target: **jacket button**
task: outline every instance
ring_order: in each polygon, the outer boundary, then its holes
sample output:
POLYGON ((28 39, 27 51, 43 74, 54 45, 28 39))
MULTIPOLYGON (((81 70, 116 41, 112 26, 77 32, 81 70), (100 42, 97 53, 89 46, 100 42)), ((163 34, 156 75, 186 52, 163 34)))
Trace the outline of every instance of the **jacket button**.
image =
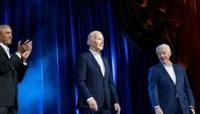
POLYGON ((15 70, 15 68, 13 67, 10 69, 15 70))

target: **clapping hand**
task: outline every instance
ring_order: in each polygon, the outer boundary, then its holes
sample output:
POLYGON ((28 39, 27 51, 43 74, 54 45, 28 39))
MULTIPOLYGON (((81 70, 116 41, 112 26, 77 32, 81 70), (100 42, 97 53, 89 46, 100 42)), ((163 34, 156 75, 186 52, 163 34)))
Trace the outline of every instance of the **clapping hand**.
POLYGON ((28 40, 24 41, 26 42, 21 43, 21 41, 18 42, 17 50, 17 54, 18 52, 21 56, 21 59, 25 62, 29 56, 32 51, 32 41, 28 40))

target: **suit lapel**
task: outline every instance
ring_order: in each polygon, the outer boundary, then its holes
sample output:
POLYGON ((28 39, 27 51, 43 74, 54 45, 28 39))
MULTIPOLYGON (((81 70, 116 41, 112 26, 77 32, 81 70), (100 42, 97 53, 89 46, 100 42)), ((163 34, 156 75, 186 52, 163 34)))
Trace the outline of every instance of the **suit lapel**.
POLYGON ((173 64, 173 66, 176 78, 176 85, 178 85, 180 81, 180 78, 178 70, 176 66, 176 65, 173 64))
POLYGON ((0 53, 2 53, 8 60, 9 58, 7 54, 3 48, 4 47, 0 46, 0 53))
POLYGON ((99 65, 94 57, 90 51, 89 50, 89 55, 90 59, 96 66, 97 68, 98 66, 98 70, 102 76, 103 77, 100 66, 99 65))
POLYGON ((166 70, 162 64, 159 64, 159 66, 161 70, 161 71, 164 75, 162 76, 166 76, 167 79, 174 85, 175 85, 169 74, 166 70))

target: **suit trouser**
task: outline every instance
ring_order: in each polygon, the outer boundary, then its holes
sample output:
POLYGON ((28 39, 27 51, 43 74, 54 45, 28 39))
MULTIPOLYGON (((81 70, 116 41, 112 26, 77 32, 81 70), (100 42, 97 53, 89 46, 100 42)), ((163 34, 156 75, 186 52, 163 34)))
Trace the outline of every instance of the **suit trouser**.
POLYGON ((107 108, 107 104, 106 106, 105 100, 103 106, 99 111, 93 111, 90 109, 81 109, 79 110, 79 114, 112 114, 112 110, 107 108))
POLYGON ((112 109, 109 109, 106 103, 106 101, 104 98, 104 102, 102 108, 100 108, 100 110, 96 112, 97 111, 93 111, 89 109, 79 109, 79 114, 112 114, 112 109))
POLYGON ((176 110, 176 114, 183 114, 182 111, 180 103, 178 98, 177 97, 176 110))
POLYGON ((112 114, 111 110, 104 110, 104 109, 100 111, 97 111, 97 112, 87 109, 89 110, 86 109, 84 110, 79 110, 79 114, 112 114))
POLYGON ((17 110, 12 106, 10 107, 0 107, 0 114, 17 114, 17 110))

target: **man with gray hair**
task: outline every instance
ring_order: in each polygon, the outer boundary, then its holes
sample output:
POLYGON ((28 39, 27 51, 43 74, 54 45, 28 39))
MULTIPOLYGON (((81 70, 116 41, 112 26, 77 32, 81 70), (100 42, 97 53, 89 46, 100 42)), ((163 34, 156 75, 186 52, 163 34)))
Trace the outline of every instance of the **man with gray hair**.
POLYGON ((152 106, 154 109, 156 114, 195 114, 195 112, 194 108, 195 104, 191 88, 190 87, 185 69, 181 66, 177 64, 173 64, 170 60, 170 56, 172 55, 169 45, 165 44, 160 44, 162 45, 157 46, 156 51, 157 56, 160 61, 160 63, 151 67, 149 70, 148 77, 148 90, 152 106))
POLYGON ((87 44, 89 47, 89 51, 81 54, 77 65, 77 75, 78 95, 78 103, 79 113, 82 114, 112 114, 113 107, 116 112, 114 113, 116 114, 120 114, 120 110, 121 110, 118 99, 117 94, 113 80, 113 76, 111 74, 111 69, 108 62, 105 58, 101 56, 101 51, 103 50, 104 44, 104 38, 101 32, 99 31, 92 31, 88 36, 87 44))
POLYGON ((32 41, 30 41, 28 40, 21 44, 21 41, 18 42, 17 51, 15 54, 11 55, 9 51, 9 46, 11 45, 13 37, 12 36, 12 31, 9 25, 0 25, 0 114, 16 114, 17 112, 18 105, 17 100, 17 90, 18 92, 17 86, 18 82, 22 81, 23 78, 27 67, 26 59, 27 60, 32 50, 32 41))

